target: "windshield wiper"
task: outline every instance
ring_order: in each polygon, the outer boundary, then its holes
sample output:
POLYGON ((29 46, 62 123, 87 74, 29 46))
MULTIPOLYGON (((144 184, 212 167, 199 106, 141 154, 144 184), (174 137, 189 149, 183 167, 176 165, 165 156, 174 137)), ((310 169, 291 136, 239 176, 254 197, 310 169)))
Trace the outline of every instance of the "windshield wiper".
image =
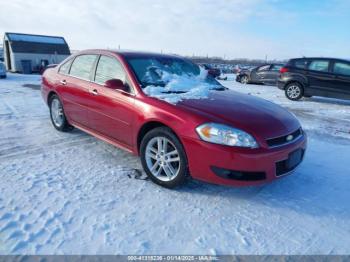
POLYGON ((181 94, 189 92, 187 91, 165 91, 161 93, 168 94, 181 94))
POLYGON ((148 86, 164 87, 165 87, 166 84, 164 83, 148 83, 142 82, 144 83, 141 83, 142 88, 144 88, 148 86))
POLYGON ((210 89, 212 90, 219 91, 224 91, 229 89, 225 87, 217 87, 215 88, 210 89))

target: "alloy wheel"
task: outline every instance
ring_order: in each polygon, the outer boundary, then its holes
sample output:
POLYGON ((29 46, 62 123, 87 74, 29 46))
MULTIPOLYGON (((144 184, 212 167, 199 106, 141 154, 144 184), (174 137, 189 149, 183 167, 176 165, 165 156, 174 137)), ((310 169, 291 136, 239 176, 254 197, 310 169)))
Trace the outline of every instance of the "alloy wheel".
POLYGON ((241 79, 241 83, 243 84, 247 84, 248 82, 248 77, 246 76, 242 76, 241 79))
POLYGON ((295 99, 297 99, 301 94, 301 90, 299 86, 295 85, 290 85, 292 86, 289 86, 287 90, 287 94, 290 98, 295 99))
POLYGON ((181 164, 179 152, 173 143, 168 139, 164 137, 153 137, 147 144, 145 152, 145 158, 147 166, 152 175, 158 179, 162 181, 171 181, 175 179, 179 173, 181 164))
POLYGON ((54 123, 57 127, 61 127, 63 125, 64 121, 63 107, 62 106, 60 101, 56 98, 54 98, 51 102, 51 113, 52 119, 54 123))

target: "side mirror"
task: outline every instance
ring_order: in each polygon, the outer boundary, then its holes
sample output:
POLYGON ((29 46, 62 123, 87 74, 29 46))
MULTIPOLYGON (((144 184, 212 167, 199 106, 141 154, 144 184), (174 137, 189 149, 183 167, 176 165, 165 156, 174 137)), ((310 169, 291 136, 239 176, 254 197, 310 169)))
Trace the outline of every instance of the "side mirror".
POLYGON ((104 85, 107 89, 108 88, 116 90, 117 88, 117 90, 121 90, 127 92, 128 90, 124 83, 119 79, 109 79, 111 80, 107 80, 104 85))

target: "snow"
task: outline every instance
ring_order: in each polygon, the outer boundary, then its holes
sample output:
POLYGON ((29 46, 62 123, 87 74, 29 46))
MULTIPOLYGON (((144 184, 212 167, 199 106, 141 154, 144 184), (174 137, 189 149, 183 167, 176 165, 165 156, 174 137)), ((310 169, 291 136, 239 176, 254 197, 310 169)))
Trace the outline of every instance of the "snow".
POLYGON ((211 83, 206 82, 208 72, 204 69, 200 67, 200 73, 198 76, 190 75, 183 75, 171 74, 164 71, 161 72, 161 82, 167 83, 164 87, 160 86, 148 86, 144 88, 144 92, 148 95, 165 101, 169 103, 175 104, 183 100, 188 99, 201 99, 208 98, 210 91, 218 87, 218 85, 211 83))
POLYGON ((40 77, 9 74, 7 79, 0 82, 0 254, 348 254, 350 250, 350 210, 349 199, 350 169, 348 165, 350 148, 349 121, 349 101, 335 100, 323 98, 312 98, 297 102, 288 101, 281 90, 271 86, 242 85, 233 81, 222 81, 224 85, 235 90, 256 95, 280 104, 294 112, 301 121, 309 137, 309 146, 305 160, 294 175, 286 177, 273 183, 256 187, 236 188, 212 185, 194 181, 180 189, 168 190, 158 186, 140 176, 141 165, 138 158, 78 130, 68 133, 57 132, 51 125, 47 108, 42 99, 38 87, 40 77))

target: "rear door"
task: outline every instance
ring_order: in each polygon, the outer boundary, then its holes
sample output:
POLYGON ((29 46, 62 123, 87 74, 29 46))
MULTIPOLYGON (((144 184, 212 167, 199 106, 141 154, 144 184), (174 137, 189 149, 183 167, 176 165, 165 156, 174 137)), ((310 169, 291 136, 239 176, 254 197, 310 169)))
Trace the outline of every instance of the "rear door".
POLYGON ((282 67, 282 65, 274 64, 270 66, 269 71, 265 74, 265 78, 264 83, 274 85, 277 83, 277 80, 280 74, 280 70, 282 67))
POLYGON ((308 66, 307 75, 309 82, 309 86, 311 90, 314 95, 327 95, 327 93, 332 92, 332 81, 334 80, 333 75, 330 71, 330 60, 326 59, 313 59, 309 62, 308 66))
POLYGON ((63 103, 64 109, 69 121, 85 126, 85 127, 89 127, 89 123, 87 110, 89 106, 89 89, 91 82, 92 70, 97 59, 97 55, 92 55, 89 54, 85 55, 80 55, 75 57, 74 61, 70 61, 60 67, 59 71, 60 73, 60 81, 58 91, 63 103))
POLYGON ((99 133, 107 137, 116 141, 126 147, 131 147, 133 141, 132 137, 133 127, 133 123, 136 116, 134 104, 134 94, 125 71, 120 62, 114 57, 101 55, 96 67, 96 71, 90 94, 90 106, 89 117, 92 128, 99 133), (105 82, 111 79, 121 79, 125 85, 129 86, 129 92, 125 92, 120 90, 113 90, 104 86, 105 82))
POLYGON ((332 71, 334 75, 334 78, 332 86, 333 87, 335 96, 339 98, 350 98, 350 62, 340 61, 335 61, 332 65, 332 71))
POLYGON ((263 83, 268 76, 269 71, 270 67, 270 65, 264 65, 252 70, 251 75, 251 81, 254 82, 258 82, 263 83))

